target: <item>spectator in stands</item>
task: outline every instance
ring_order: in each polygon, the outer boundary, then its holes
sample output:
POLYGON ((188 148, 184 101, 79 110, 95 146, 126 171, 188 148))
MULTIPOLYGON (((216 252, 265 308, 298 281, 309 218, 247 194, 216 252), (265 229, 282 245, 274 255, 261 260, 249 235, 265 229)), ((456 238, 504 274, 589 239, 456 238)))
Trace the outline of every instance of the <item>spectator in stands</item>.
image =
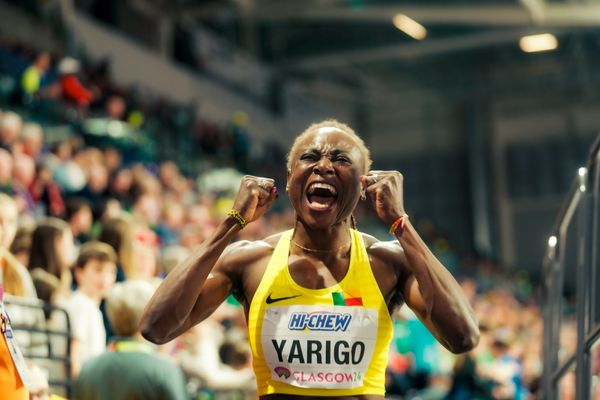
POLYGON ((123 97, 117 95, 113 95, 107 99, 105 106, 106 116, 111 119, 120 120, 124 120, 126 116, 127 105, 123 97))
POLYGON ((21 149, 22 152, 28 155, 37 160, 38 160, 42 153, 44 145, 44 132, 42 128, 39 124, 31 123, 26 123, 23 127, 19 140, 21 149))
POLYGON ((17 206, 14 200, 6 194, 0 193, 0 228, 2 228, 3 234, 0 243, 0 251, 4 254, 3 259, 4 266, 3 272, 4 291, 15 296, 22 296, 36 298, 37 296, 30 276, 27 269, 8 251, 15 237, 17 230, 18 211, 17 206))
POLYGON ((12 156, 9 151, 5 150, 4 148, 0 148, 0 192, 4 193, 13 194, 13 185, 12 178, 13 164, 13 160, 12 156))
POLYGON ((121 281, 135 275, 135 269, 134 250, 133 246, 135 239, 135 223, 131 215, 124 213, 114 218, 110 218, 102 222, 102 228, 98 240, 108 244, 113 248, 117 255, 117 281, 121 281))
POLYGON ((13 180, 13 188, 20 211, 23 211, 32 214, 36 213, 37 205, 31 193, 32 185, 36 176, 36 171, 35 160, 31 157, 23 153, 14 153, 13 180))
POLYGON ((142 281, 128 281, 114 285, 107 298, 107 309, 111 323, 119 337, 110 343, 107 352, 88 361, 84 366, 74 386, 74 399, 97 400, 157 399, 179 400, 188 399, 184 377, 180 369, 169 360, 158 354, 153 346, 142 339, 138 326, 144 307, 154 292, 154 288, 150 283, 142 281))
POLYGON ((93 219, 91 205, 89 201, 83 198, 74 197, 67 200, 66 205, 66 219, 71 229, 77 247, 90 240, 90 231, 92 227, 93 219))
MULTIPOLYGON (((11 316, 13 325, 40 328, 44 328, 44 317, 42 311, 27 305, 37 305, 37 295, 31 278, 26 268, 8 250, 15 236, 17 229, 17 207, 15 201, 5 194, 0 194, 0 225, 4 233, 0 245, 0 252, 4 253, 3 260, 2 277, 5 294, 18 297, 18 301, 14 301, 5 306, 11 316)), ((31 334, 25 331, 19 331, 14 334, 22 350, 38 350, 40 345, 44 344, 45 336, 38 334, 31 334)))
POLYGON ((77 75, 80 70, 80 62, 77 60, 70 57, 66 57, 59 62, 58 69, 60 76, 60 83, 63 99, 80 107, 88 107, 93 99, 92 91, 88 89, 82 84, 77 75))
POLYGON ((31 248, 32 238, 35 227, 36 226, 32 225, 22 224, 18 229, 14 239, 10 247, 10 253, 24 266, 29 265, 29 256, 31 248))
POLYGON ((59 293, 59 297, 69 297, 71 290, 72 277, 69 269, 75 257, 74 240, 69 226, 65 221, 55 218, 49 218, 40 223, 34 231, 33 235, 28 268, 31 272, 36 268, 40 268, 50 273, 59 279, 61 283, 61 287, 59 293))
POLYGON ((103 151, 104 164, 108 171, 112 177, 116 171, 121 167, 122 163, 122 154, 116 148, 112 147, 107 147, 103 151))
POLYGON ((42 80, 50 65, 51 60, 49 52, 43 51, 36 55, 33 62, 24 72, 21 79, 21 89, 23 93, 30 96, 36 94, 40 89, 42 85, 42 80))
MULTIPOLYGON (((2 392, 3 398, 7 398, 13 400, 28 400, 28 391, 21 379, 15 365, 10 352, 8 348, 8 344, 4 335, 0 335, 0 388, 2 388, 2 392)), ((4 257, 5 252, 0 249, 0 269, 4 264, 4 257)), ((4 230, 1 223, 0 226, 0 243, 4 242, 4 230)))
MULTIPOLYGON (((227 351, 225 340, 225 331, 216 314, 210 317, 184 334, 180 341, 181 347, 175 356, 187 376, 200 380, 201 385, 211 390, 255 390, 254 374, 250 368, 242 368, 235 368, 231 365, 225 364, 220 354, 221 349, 227 351)), ((247 351, 247 361, 250 358, 247 351)), ((247 338, 242 341, 247 343, 247 338)))
POLYGON ((171 188, 174 183, 176 182, 180 175, 178 166, 172 161, 167 161, 160 164, 159 170, 159 174, 158 174, 160 182, 164 188, 171 188))
POLYGON ((111 181, 109 185, 109 196, 118 200, 122 204, 129 207, 133 203, 132 188, 134 182, 134 178, 133 174, 131 170, 127 168, 123 168, 115 172, 111 181))
POLYGON ((211 211, 211 206, 212 200, 204 200, 204 201, 194 204, 187 208, 187 217, 188 223, 192 226, 199 227, 203 234, 203 238, 209 236, 215 228, 216 224, 211 211))
POLYGON ((178 245, 170 246, 163 249, 161 256, 161 265, 163 274, 166 275, 177 265, 181 262, 185 260, 185 258, 189 256, 190 250, 182 246, 178 245))
POLYGON ((445 398, 448 400, 459 400, 484 399, 492 398, 491 387, 479 379, 476 369, 476 362, 471 353, 466 353, 458 356, 455 363, 453 376, 452 385, 445 398))
POLYGON ((145 280, 150 280, 157 277, 158 269, 158 259, 156 249, 149 244, 137 240, 134 246, 135 260, 136 267, 134 276, 129 278, 145 280))
POLYGON ((162 204, 161 197, 155 193, 146 192, 139 196, 133 204, 132 212, 137 220, 153 228, 157 226, 160 221, 162 204))
POLYGON ((178 236, 185 223, 185 211, 183 207, 180 203, 172 201, 165 201, 163 207, 161 222, 156 229, 156 231, 160 238, 162 245, 174 245, 178 243, 178 236))
POLYGON ((73 145, 68 139, 55 144, 50 154, 47 159, 46 163, 50 168, 53 174, 53 178, 62 190, 67 193, 74 193, 84 188, 87 180, 84 171, 77 163, 72 160, 74 150, 73 145))
POLYGON ((63 217, 65 213, 65 206, 60 188, 53 178, 51 169, 46 164, 38 164, 36 169, 35 178, 30 188, 30 192, 33 199, 45 214, 50 216, 63 217))
POLYGON ((82 246, 79 256, 75 264, 74 274, 78 285, 77 289, 66 305, 70 317, 73 337, 72 344, 72 370, 73 376, 77 376, 83 364, 92 357, 101 354, 104 350, 106 342, 106 333, 100 308, 100 303, 114 284, 116 275, 116 255, 113 249, 105 243, 93 241, 82 246))
POLYGON ((192 224, 186 224, 181 231, 179 237, 180 242, 183 247, 191 251, 203 242, 207 236, 207 233, 200 227, 196 225, 192 224))
POLYGON ((87 168, 88 178, 87 183, 83 189, 78 194, 78 196, 87 199, 92 205, 99 204, 105 200, 107 196, 108 181, 109 177, 106 167, 99 163, 95 162, 87 168))
POLYGON ((93 216, 95 221, 92 228, 92 237, 98 237, 102 228, 102 223, 110 219, 120 217, 124 212, 123 208, 118 200, 110 197, 107 197, 105 201, 98 205, 98 207, 93 212, 93 216))
POLYGON ((19 135, 21 131, 23 122, 21 117, 16 113, 8 111, 10 112, 5 112, 0 115, 0 147, 12 152, 12 147, 19 135))

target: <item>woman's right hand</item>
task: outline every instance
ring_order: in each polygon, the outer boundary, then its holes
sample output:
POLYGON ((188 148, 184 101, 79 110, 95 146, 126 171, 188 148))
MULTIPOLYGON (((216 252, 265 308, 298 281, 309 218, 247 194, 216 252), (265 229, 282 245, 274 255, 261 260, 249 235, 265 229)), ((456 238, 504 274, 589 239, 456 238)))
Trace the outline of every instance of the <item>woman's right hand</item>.
POLYGON ((240 213, 246 221, 249 223, 260 218, 277 198, 278 194, 276 187, 274 186, 275 182, 273 179, 246 175, 242 179, 238 192, 234 201, 233 209, 240 213))

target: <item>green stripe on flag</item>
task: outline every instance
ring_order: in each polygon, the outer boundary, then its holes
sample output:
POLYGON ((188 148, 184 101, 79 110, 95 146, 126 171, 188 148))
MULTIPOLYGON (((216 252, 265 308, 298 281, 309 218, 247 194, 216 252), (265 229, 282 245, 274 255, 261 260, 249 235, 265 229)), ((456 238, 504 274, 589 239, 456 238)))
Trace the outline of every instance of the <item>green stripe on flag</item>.
POLYGON ((332 292, 333 303, 334 305, 339 306, 346 306, 346 302, 344 298, 343 293, 339 292, 334 292, 333 294, 332 292))

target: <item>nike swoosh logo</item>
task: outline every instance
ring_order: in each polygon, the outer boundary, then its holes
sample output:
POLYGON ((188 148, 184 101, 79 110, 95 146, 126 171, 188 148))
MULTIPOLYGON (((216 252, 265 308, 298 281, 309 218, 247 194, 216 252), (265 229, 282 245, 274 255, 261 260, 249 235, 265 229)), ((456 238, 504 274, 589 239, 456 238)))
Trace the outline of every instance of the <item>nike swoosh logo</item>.
POLYGON ((273 294, 269 294, 266 300, 266 303, 269 304, 275 303, 281 301, 295 298, 301 296, 301 294, 296 295, 292 296, 276 298, 272 298, 271 295, 273 294))

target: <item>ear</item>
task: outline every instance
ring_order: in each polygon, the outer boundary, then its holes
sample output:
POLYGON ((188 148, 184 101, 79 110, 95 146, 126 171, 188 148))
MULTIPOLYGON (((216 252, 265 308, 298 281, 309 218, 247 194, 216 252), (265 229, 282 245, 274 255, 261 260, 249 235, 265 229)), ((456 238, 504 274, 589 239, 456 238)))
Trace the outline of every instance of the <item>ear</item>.
POLYGON ((289 187, 289 182, 291 175, 291 170, 289 169, 287 169, 286 178, 287 179, 286 186, 286 192, 288 191, 289 187))

